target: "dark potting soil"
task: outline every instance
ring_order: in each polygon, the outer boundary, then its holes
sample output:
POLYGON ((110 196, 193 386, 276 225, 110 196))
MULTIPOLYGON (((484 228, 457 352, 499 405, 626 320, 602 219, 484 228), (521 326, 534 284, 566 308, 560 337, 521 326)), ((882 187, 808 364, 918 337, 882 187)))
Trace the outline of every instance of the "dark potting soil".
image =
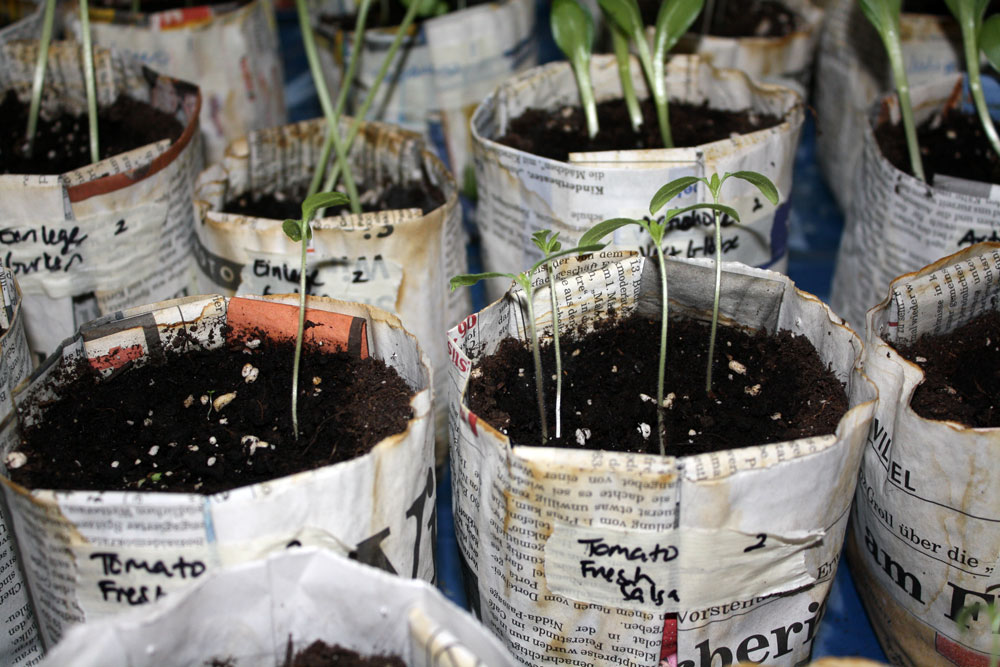
MULTIPOLYGON (((33 157, 24 154, 27 147, 25 133, 27 125, 29 106, 20 102, 13 91, 8 91, 0 104, 0 127, 8 128, 0 134, 0 174, 62 174, 90 164, 89 132, 87 114, 77 115, 65 113, 50 121, 39 118, 33 157)), ((121 95, 112 106, 99 110, 98 133, 102 158, 115 155, 165 139, 176 141, 185 129, 177 119, 149 105, 121 95)))
MULTIPOLYGON (((626 106, 622 100, 611 100, 598 104, 597 112, 600 130, 592 140, 587 136, 586 123, 582 108, 578 106, 566 106, 553 110, 530 108, 518 117, 511 120, 506 134, 497 139, 499 143, 540 156, 566 162, 569 152, 582 152, 655 148, 663 148, 654 105, 650 99, 642 103, 644 121, 638 133, 632 130, 626 106)), ((775 126, 782 122, 781 118, 748 110, 734 112, 712 109, 705 104, 694 105, 671 101, 669 108, 671 132, 676 147, 689 147, 727 138, 734 134, 744 134, 775 126)))
MULTIPOLYGON (((408 6, 402 2, 389 2, 387 3, 374 3, 369 11, 366 27, 391 27, 401 25, 408 6)), ((355 28, 357 16, 353 14, 345 16, 336 16, 328 14, 323 14, 320 19, 322 23, 337 27, 344 30, 351 31, 355 28)), ((470 7, 499 1, 497 0, 466 0, 465 7, 470 7)), ((418 16, 414 23, 419 22, 422 18, 418 16)), ((450 7, 456 3, 449 3, 450 7)))
POLYGON ((128 490, 215 493, 350 459, 365 453, 386 436, 404 431, 413 413, 409 402, 414 393, 391 367, 374 358, 358 359, 345 352, 321 353, 322 348, 304 351, 298 393, 299 440, 293 438, 290 403, 294 340, 273 343, 265 340, 254 348, 240 344, 212 351, 198 350, 170 356, 169 367, 152 363, 120 373, 109 381, 98 381, 88 368, 63 394, 67 399, 44 407, 44 419, 28 430, 19 450, 28 458, 23 466, 10 470, 11 479, 29 488, 92 490, 128 490), (235 392, 229 404, 214 403, 235 392), (247 381, 257 368, 256 380, 247 381))
MULTIPOLYGON (((783 37, 795 31, 800 22, 797 14, 780 2, 773 0, 717 0, 708 33, 713 36, 728 37, 783 37)), ((644 25, 654 25, 662 0, 639 0, 640 10, 644 25)), ((691 32, 700 32, 704 16, 702 12, 691 26, 691 32)))
MULTIPOLYGON (((428 183, 409 183, 404 185, 393 184, 378 191, 371 190, 359 191, 362 212, 370 212, 416 208, 420 208, 425 215, 445 203, 444 194, 436 187, 428 183)), ((301 204, 306 194, 306 185, 287 191, 281 191, 256 197, 249 193, 225 202, 223 208, 223 212, 270 219, 297 219, 301 217, 301 204)), ((336 216, 343 212, 350 213, 350 207, 345 205, 328 208, 326 216, 336 216)))
MULTIPOLYGON (((668 330, 668 360, 665 386, 667 454, 680 456, 832 433, 848 406, 844 385, 823 365, 809 340, 785 331, 772 336, 763 331, 753 334, 720 325, 713 368, 713 397, 704 392, 709 324, 690 320, 671 320, 668 330)), ((562 437, 545 443, 552 446, 658 454, 656 399, 660 322, 635 315, 601 325, 594 333, 570 341, 561 336, 563 374, 562 437)), ((515 339, 506 339, 496 353, 478 361, 467 390, 468 407, 482 419, 510 436, 512 444, 542 445, 530 349, 515 339)), ((554 434, 554 360, 551 346, 542 346, 549 433, 554 434)))
POLYGON ((1000 313, 993 311, 980 316, 947 335, 922 337, 912 346, 899 348, 899 353, 923 369, 926 377, 917 388, 911 401, 912 408, 922 417, 934 420, 952 420, 975 428, 1000 427, 1000 313))
MULTIPOLYGON (((923 166, 928 181, 932 184, 934 175, 939 174, 976 181, 1000 184, 1000 158, 993 150, 987 138, 977 115, 962 113, 956 110, 949 110, 938 117, 932 117, 919 125, 917 131, 923 166)), ((883 155, 898 169, 912 175, 903 124, 882 123, 876 127, 875 135, 883 155)))
POLYGON ((389 655, 382 655, 366 657, 356 652, 337 645, 330 646, 324 642, 317 640, 291 658, 285 660, 284 667, 406 667, 406 663, 399 656, 389 655))

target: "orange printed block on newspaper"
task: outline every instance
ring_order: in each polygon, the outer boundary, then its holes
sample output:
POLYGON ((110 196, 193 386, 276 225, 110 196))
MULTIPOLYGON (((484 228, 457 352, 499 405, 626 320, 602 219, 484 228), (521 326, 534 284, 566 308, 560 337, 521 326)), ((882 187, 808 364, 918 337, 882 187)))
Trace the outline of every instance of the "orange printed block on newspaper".
MULTIPOLYGON (((230 339, 244 340, 256 337, 263 333, 273 340, 294 340, 297 334, 299 307, 266 301, 234 297, 229 300, 226 320, 230 327, 230 339)), ((306 329, 303 339, 305 345, 312 346, 322 343, 324 347, 331 346, 336 349, 346 350, 354 356, 366 359, 369 355, 367 332, 367 323, 364 318, 316 309, 306 309, 306 329)))

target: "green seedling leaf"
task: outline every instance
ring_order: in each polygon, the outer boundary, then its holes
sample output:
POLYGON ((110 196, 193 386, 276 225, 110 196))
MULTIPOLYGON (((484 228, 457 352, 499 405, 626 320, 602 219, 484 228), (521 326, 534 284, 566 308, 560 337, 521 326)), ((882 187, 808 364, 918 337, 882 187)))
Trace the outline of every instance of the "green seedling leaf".
POLYGON ((349 203, 349 198, 345 194, 338 192, 319 192, 306 198, 302 205, 303 220, 311 220, 317 210, 334 206, 344 205, 349 203))
POLYGON ((441 0, 401 0, 402 4, 408 8, 417 3, 417 15, 423 17, 427 17, 443 15, 449 11, 448 3, 441 0))
POLYGON ((651 215, 655 215, 656 212, 662 208, 671 200, 686 189, 702 180, 697 177, 691 176, 676 179, 661 187, 655 194, 651 200, 649 209, 651 215))
POLYGON ((294 242, 299 242, 302 240, 301 225, 301 221, 292 219, 285 219, 282 224, 282 229, 286 236, 294 242))
POLYGON ((662 60, 670 50, 687 31, 700 13, 704 4, 704 0, 665 0, 661 5, 657 16, 654 43, 654 52, 653 57, 662 60))
POLYGON ((597 223, 582 235, 579 242, 581 246, 589 246, 595 244, 609 235, 618 229, 631 224, 641 226, 640 221, 630 218, 613 218, 597 223))
POLYGON ((859 0, 860 7, 865 16, 877 30, 884 41, 888 32, 895 29, 898 24, 901 8, 901 0, 859 0))
POLYGON ((640 11, 636 0, 598 0, 599 4, 602 9, 626 34, 634 36, 642 33, 643 27, 640 11))
POLYGON ((561 250, 561 243, 557 240, 559 233, 553 233, 549 230, 540 230, 533 233, 531 239, 534 245, 540 249, 543 253, 548 254, 561 250))
POLYGON ((474 285, 482 280, 496 278, 506 278, 517 281, 517 276, 511 273, 493 272, 486 272, 475 274, 464 274, 453 276, 449 282, 450 289, 453 291, 459 287, 471 286, 474 285))
POLYGON ((554 0, 551 9, 550 22, 554 40, 571 64, 578 87, 582 105, 586 118, 589 136, 593 138, 598 130, 596 103, 590 73, 590 64, 594 32, 593 21, 589 11, 574 0, 554 0))
POLYGON ((1000 14, 992 16, 983 22, 980 32, 980 45, 982 50, 991 66, 996 70, 1000 71, 1000 14))
POLYGON ((741 179, 750 183, 757 187, 760 191, 772 204, 776 205, 779 198, 779 194, 777 188, 769 178, 757 172, 749 171, 738 171, 727 174, 726 178, 732 177, 741 179))
POLYGON ((551 254, 534 264, 528 272, 529 275, 546 263, 554 259, 570 255, 577 255, 588 254, 600 251, 605 247, 605 244, 592 244, 588 245, 581 245, 570 249, 558 251, 551 254))

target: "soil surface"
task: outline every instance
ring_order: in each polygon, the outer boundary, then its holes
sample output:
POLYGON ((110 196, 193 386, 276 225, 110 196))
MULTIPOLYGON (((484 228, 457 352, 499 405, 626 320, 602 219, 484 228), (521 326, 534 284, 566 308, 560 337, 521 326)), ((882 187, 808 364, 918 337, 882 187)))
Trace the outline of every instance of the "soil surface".
MULTIPOLYGON (((445 196, 438 188, 428 183, 409 183, 404 185, 394 184, 374 190, 362 190, 359 186, 359 196, 363 212, 420 208, 425 215, 445 203, 445 196)), ((303 185, 294 189, 256 197, 249 193, 224 203, 223 212, 270 219, 298 219, 302 216, 301 205, 306 196, 307 186, 303 185)), ((336 216, 343 212, 350 213, 350 207, 346 205, 327 208, 326 216, 336 216)))
MULTIPOLYGON (((386 3, 373 3, 368 15, 366 27, 388 27, 401 25, 408 7, 402 2, 393 1, 386 3)), ((325 14, 320 17, 320 22, 349 31, 353 30, 356 24, 356 15, 338 16, 325 14)), ((503 0, 466 0, 465 4, 466 8, 491 2, 503 2, 503 0)), ((419 23, 422 17, 418 16, 414 23, 419 23)), ((455 2, 451 2, 449 6, 454 6, 455 2)))
MULTIPOLYGON (((797 14, 782 3, 774 0, 716 0, 715 9, 708 32, 710 35, 724 37, 783 37, 795 31, 801 22, 797 14)), ((655 25, 661 2, 660 0, 640 0, 640 10, 644 25, 655 25)), ((704 16, 702 12, 691 26, 691 32, 700 32, 704 16)))
POLYGON ((952 420, 975 428, 1000 427, 1000 313, 993 311, 977 318, 946 336, 922 336, 913 346, 899 349, 901 355, 920 366, 925 371, 925 379, 917 388, 911 401, 912 408, 922 417, 934 420, 952 420))
MULTIPOLYGON (((928 181, 932 184, 934 175, 939 174, 971 180, 1000 184, 1000 158, 993 150, 987 138, 977 115, 962 113, 956 110, 950 110, 918 125, 917 131, 923 166, 928 181)), ((901 122, 897 125, 883 123, 876 128, 875 135, 883 155, 898 169, 912 175, 903 126, 901 122)))
MULTIPOLYGON (((0 104, 0 127, 7 128, 0 133, 0 174, 62 174, 90 164, 89 133, 87 116, 66 113, 50 121, 39 118, 35 141, 34 155, 30 158, 24 153, 27 147, 25 135, 28 119, 29 106, 20 102, 13 91, 8 91, 0 104)), ((120 96, 112 106, 99 110, 98 129, 101 157, 114 156, 165 139, 176 141, 185 129, 175 117, 126 96, 120 96)))
MULTIPOLYGON (((599 103, 597 109, 600 130, 592 140, 587 136, 586 123, 582 108, 578 106, 565 106, 555 110, 529 109, 519 117, 511 120, 506 134, 497 139, 499 143, 543 157, 566 161, 570 152, 580 152, 658 148, 663 147, 654 105, 650 99, 642 103, 644 121, 638 133, 632 130, 625 104, 621 99, 599 103)), ((691 147, 730 137, 734 134, 745 134, 778 125, 782 122, 781 118, 748 110, 734 112, 711 109, 705 104, 694 105, 671 101, 669 108, 671 132, 676 147, 691 147)))
POLYGON ((398 656, 384 655, 365 657, 356 652, 337 645, 331 646, 321 641, 317 640, 284 663, 284 667, 406 667, 406 663, 398 656))
POLYGON ((152 363, 121 372, 108 381, 98 381, 92 372, 84 372, 63 394, 68 399, 45 407, 45 419, 28 431, 19 450, 27 455, 27 463, 10 471, 11 479, 29 488, 80 490, 128 490, 215 493, 342 461, 364 454, 383 438, 403 431, 413 413, 409 402, 413 392, 392 368, 373 358, 357 359, 345 352, 321 353, 321 348, 304 351, 300 377, 298 407, 300 438, 294 439, 291 422, 290 399, 294 341, 264 342, 256 346, 239 344, 212 351, 197 350, 170 356, 169 368, 152 363), (227 405, 220 404, 229 394, 235 394, 227 405))
MULTIPOLYGON (((833 432, 848 406, 844 385, 823 365, 809 340, 783 332, 771 336, 765 332, 751 333, 720 326, 713 368, 713 396, 708 396, 704 388, 709 324, 690 320, 671 320, 668 330, 668 357, 665 387, 667 454, 679 456, 783 441, 833 432)), ((545 443, 552 446, 658 454, 656 393, 661 322, 634 315, 621 320, 603 323, 595 333, 570 341, 560 338, 563 362, 562 437, 545 443)), ((513 445, 541 445, 533 366, 529 349, 514 339, 506 339, 495 354, 480 360, 475 366, 467 391, 468 407, 482 419, 510 436, 513 445)), ((551 346, 542 346, 549 431, 554 433, 554 361, 551 346)))

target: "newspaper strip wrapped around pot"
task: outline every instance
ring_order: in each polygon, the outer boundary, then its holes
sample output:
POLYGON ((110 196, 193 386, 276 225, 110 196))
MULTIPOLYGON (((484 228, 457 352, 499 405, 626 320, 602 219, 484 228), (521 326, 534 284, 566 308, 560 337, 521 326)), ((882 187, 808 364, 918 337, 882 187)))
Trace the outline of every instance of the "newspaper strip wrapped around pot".
POLYGON ((316 640, 354 650, 364 655, 397 655, 410 667, 512 667, 516 664, 494 636, 427 582, 395 577, 323 550, 304 548, 274 554, 265 559, 238 565, 211 574, 181 594, 156 605, 72 629, 42 664, 52 667, 69 664, 79 667, 159 667, 201 665, 214 658, 234 667, 284 666, 290 637, 296 653, 316 640))
MULTIPOLYGON (((460 182, 466 182, 472 173, 472 155, 469 119, 479 102, 507 78, 538 64, 538 41, 536 37, 536 4, 534 0, 500 0, 481 4, 419 21, 398 53, 368 113, 367 117, 423 133, 460 182)), ((339 90, 353 47, 355 35, 336 26, 336 19, 354 11, 353 3, 336 0, 320 0, 315 4, 314 23, 326 75, 332 90, 339 90)), ((348 111, 357 111, 373 83, 398 27, 366 28, 361 60, 350 94, 348 111)), ((370 13, 370 22, 377 13, 377 9, 370 13)))
MULTIPOLYGON (((0 641, 0 664, 13 666, 33 664, 42 656, 42 645, 17 552, 16 542, 10 532, 11 524, 6 504, 0 499, 0 591, 0 617, 3 621, 3 631, 0 641)), ((21 292, 10 269, 0 269, 0 332, 0 414, 8 416, 13 410, 12 391, 32 372, 32 360, 25 333, 21 305, 21 292)))
MULTIPOLYGON (((742 70, 754 80, 774 83, 793 88, 805 99, 811 79, 813 59, 820 36, 824 11, 810 0, 782 0, 782 4, 795 13, 798 23, 794 31, 783 37, 724 37, 707 34, 703 35, 695 30, 686 34, 678 43, 675 52, 684 53, 696 53, 717 68, 728 68, 742 70)), ((647 33, 651 40, 655 29, 647 27, 647 33)), ((693 28, 700 27, 697 21, 693 28)))
MULTIPOLYGON (((571 153, 569 163, 540 157, 495 142, 507 131, 508 123, 529 108, 556 109, 564 105, 579 105, 578 86, 566 61, 535 68, 502 84, 479 106, 472 119, 479 201, 477 212, 485 271, 506 271, 541 260, 541 253, 529 240, 532 232, 541 228, 559 232, 566 246, 597 222, 611 217, 646 217, 651 196, 664 184, 682 176, 753 169, 769 177, 777 185, 781 197, 776 208, 747 183, 727 185, 726 199, 741 215, 740 225, 724 219, 722 250, 724 259, 781 271, 787 266, 787 239, 794 156, 803 120, 802 100, 793 90, 769 84, 756 84, 739 71, 715 69, 696 56, 673 56, 666 65, 667 88, 672 102, 708 103, 711 108, 772 114, 784 120, 776 127, 688 148, 571 153)), ((677 219, 667 237, 671 256, 690 258, 714 256, 713 219, 710 212, 697 211, 677 219)), ((622 97, 615 56, 594 56, 591 71, 598 102, 622 97)), ((652 247, 647 235, 630 226, 615 232, 614 244, 623 248, 652 247)), ((700 185, 689 188, 672 205, 681 206, 712 199, 707 189, 700 185)), ((637 60, 632 59, 632 76, 639 96, 647 97, 645 82, 637 60)), ((499 298, 502 289, 497 282, 485 286, 491 298, 499 298)))
POLYGON ((0 24, 5 25, 0 31, 0 44, 15 40, 34 39, 40 36, 44 3, 31 0, 9 0, 0 5, 0 24))
MULTIPOLYGON (((419 339, 434 368, 436 396, 446 397, 448 360, 445 348, 439 344, 440 332, 469 312, 472 303, 468 290, 448 291, 449 277, 467 272, 465 237, 454 179, 440 161, 428 151, 420 135, 383 124, 364 122, 349 157, 360 191, 383 192, 391 186, 413 186, 444 200, 443 204, 425 214, 419 209, 390 210, 314 220, 307 283, 308 293, 363 302, 398 314, 406 328, 419 339)), ((224 202, 252 193, 269 194, 307 185, 319 160, 326 126, 322 118, 256 132, 231 144, 221 165, 214 165, 200 175, 194 192, 198 214, 196 252, 200 293, 269 294, 298 291, 300 247, 283 233, 282 221, 223 213, 224 202)), ((443 462, 446 449, 447 414, 438 414, 439 462, 443 462)), ((341 122, 343 136, 352 119, 345 118, 341 122)))
MULTIPOLYGON (((200 120, 206 162, 215 162, 221 159, 227 143, 254 130, 273 126, 286 122, 283 72, 274 13, 269 0, 251 0, 244 2, 189 6, 152 13, 138 13, 123 9, 90 8, 92 38, 96 44, 121 51, 162 73, 195 83, 200 87, 203 97, 200 120)), ((82 33, 78 5, 74 2, 66 12, 67 26, 79 41, 82 33)))
MULTIPOLYGON (((843 211, 847 212, 859 191, 855 176, 861 161, 868 110, 875 101, 894 87, 885 48, 877 32, 864 16, 857 0, 831 0, 826 9, 823 32, 818 50, 815 94, 817 155, 820 167, 834 197, 843 211)), ((960 34, 956 23, 942 2, 942 15, 902 13, 899 34, 910 87, 916 87, 964 69, 960 34)), ((862 306, 868 309, 874 302, 862 306)))
MULTIPOLYGON (((176 142, 165 139, 60 175, 0 175, 0 218, 5 222, 0 238, 1 263, 13 269, 24 296, 25 328, 32 353, 43 359, 80 325, 103 314, 140 304, 190 293, 195 278, 190 251, 194 217, 191 201, 194 180, 203 165, 197 119, 202 98, 196 86, 159 75, 119 53, 95 48, 98 107, 110 106, 119 95, 125 94, 175 116, 185 129, 176 142)), ((43 118, 64 112, 84 114, 86 105, 79 44, 60 41, 51 45, 41 111, 43 118)), ((23 104, 29 101, 38 42, 12 42, 0 49, 0 90, 14 90, 23 104)))
MULTIPOLYGON (((334 550, 406 577, 433 579, 432 538, 435 515, 435 488, 430 369, 413 336, 404 330, 395 316, 367 305, 310 297, 310 336, 334 349, 345 346, 361 350, 388 363, 417 392, 411 401, 415 416, 404 431, 381 441, 368 454, 351 460, 209 496, 187 493, 28 490, 0 476, 45 646, 52 647, 70 626, 108 615, 167 596, 220 567, 262 557, 295 542, 334 550)), ((49 379, 80 357, 113 369, 133 358, 164 354, 179 327, 207 348, 224 346, 228 336, 265 326, 276 335, 294 337, 298 318, 297 295, 266 298, 188 297, 116 313, 85 326, 13 394, 23 424, 39 418, 40 402, 59 394, 49 379)), ((11 417, 0 428, 1 455, 7 456, 20 442, 20 423, 11 417)))
POLYGON ((959 611, 966 606, 995 600, 1000 541, 1000 491, 990 470, 1000 444, 1000 428, 971 428, 956 422, 924 419, 910 407, 911 398, 924 377, 923 369, 899 355, 894 346, 914 344, 920 336, 950 333, 978 315, 997 309, 1000 292, 1000 243, 983 243, 963 250, 890 282, 886 299, 869 311, 864 368, 879 390, 879 400, 863 456, 847 552, 860 595, 885 652, 894 663, 934 666, 987 664, 992 642, 989 620, 984 611, 972 617, 965 633, 955 624, 959 611))
MULTIPOLYGON (((897 169, 881 154, 872 127, 882 122, 900 123, 899 109, 893 94, 874 107, 864 132, 864 153, 857 175, 857 196, 847 215, 833 276, 831 303, 833 308, 860 331, 865 321, 865 312, 883 299, 880 286, 886 285, 897 276, 915 270, 962 248, 979 242, 1000 240, 1000 188, 988 184, 936 176, 933 187, 897 169)), ((963 76, 956 74, 913 88, 911 93, 917 124, 958 103, 963 76)))
MULTIPOLYGON (((726 262, 722 279, 721 320, 752 329, 787 330, 806 336, 847 389, 851 406, 832 435, 681 458, 600 451, 510 445, 508 438, 473 414, 465 404, 464 390, 473 364, 510 335, 526 341, 523 290, 517 289, 447 333, 457 400, 450 403, 452 485, 456 532, 471 607, 524 665, 670 665, 710 667, 717 662, 763 661, 770 665, 793 665, 806 661, 837 565, 864 442, 877 393, 860 370, 861 340, 824 305, 780 274, 726 262), (607 553, 589 554, 587 545, 599 542, 607 553), (595 566, 612 576, 594 575, 595 566)), ((609 311, 659 316, 662 301, 655 263, 611 251, 583 260, 562 260, 556 289, 560 322, 566 329, 606 317, 609 311)), ((701 319, 710 317, 715 271, 707 260, 669 262, 670 308, 701 319)), ((545 273, 535 274, 536 324, 552 327, 545 273)))

